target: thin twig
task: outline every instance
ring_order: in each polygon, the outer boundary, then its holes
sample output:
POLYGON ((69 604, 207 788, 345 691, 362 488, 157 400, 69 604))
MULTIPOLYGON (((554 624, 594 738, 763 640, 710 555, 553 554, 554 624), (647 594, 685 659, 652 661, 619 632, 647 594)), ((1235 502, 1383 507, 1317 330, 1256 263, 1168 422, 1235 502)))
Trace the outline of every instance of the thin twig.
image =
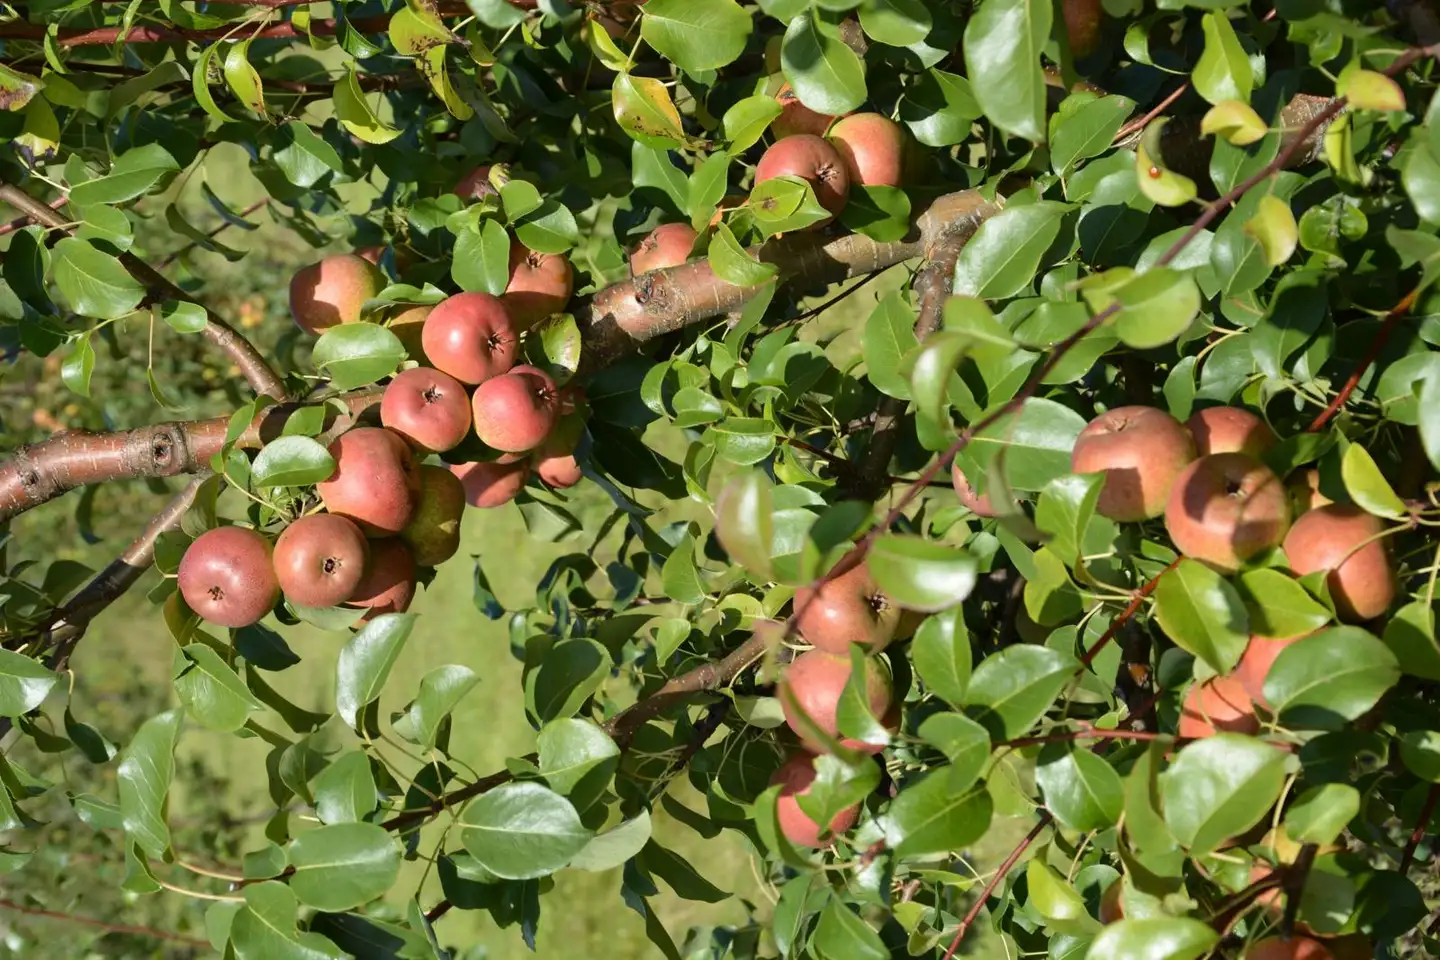
POLYGON ((149 937, 159 940, 178 943, 199 948, 207 948, 211 945, 207 941, 145 926, 115 923, 88 917, 19 904, 7 899, 0 899, 0 908, 27 915, 65 921, 104 930, 108 932, 130 934, 149 937))
POLYGON ((1413 861, 1417 849, 1425 835, 1440 798, 1440 782, 1432 785, 1426 797, 1415 827, 1407 843, 1400 860, 1399 871, 1402 875, 1407 873, 1413 861))
POLYGON ((1136 590, 1129 604, 1111 623, 1102 636, 1081 656, 1080 665, 1082 670, 1090 665, 1098 654, 1114 637, 1118 632, 1136 613, 1147 598, 1153 594, 1163 576, 1175 569, 1183 558, 1178 556, 1159 573, 1136 590))
POLYGON ((952 960, 964 936, 976 919, 995 889, 1028 848, 1053 821, 1053 815, 1045 809, 1037 822, 994 872, 962 920, 956 933, 944 955, 942 960, 952 960))
POLYGON ((1332 401, 1315 419, 1306 430, 1310 433, 1320 432, 1348 400, 1369 368, 1376 362, 1394 327, 1400 319, 1409 313, 1420 293, 1420 286, 1413 289, 1387 313, 1361 361, 1332 401))
MULTIPOLYGON (((169 266, 189 251, 199 245, 199 240, 193 240, 170 254, 159 264, 162 269, 169 266)), ((271 199, 267 196, 239 211, 238 218, 243 219, 269 205, 271 199)), ((233 221, 227 220, 206 234, 207 239, 213 239, 228 228, 233 225, 233 221)))

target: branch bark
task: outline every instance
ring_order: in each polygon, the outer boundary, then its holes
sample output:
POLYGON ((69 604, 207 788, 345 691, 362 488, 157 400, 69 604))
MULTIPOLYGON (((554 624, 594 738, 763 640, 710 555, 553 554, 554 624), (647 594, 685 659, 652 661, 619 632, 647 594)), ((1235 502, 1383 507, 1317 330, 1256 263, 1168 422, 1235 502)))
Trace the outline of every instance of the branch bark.
MULTIPOLYGON (((120 261, 130 274, 147 289, 149 303, 170 299, 196 303, 206 310, 207 322, 203 334, 234 362, 252 388, 258 393, 281 399, 286 395, 283 383, 256 348, 218 315, 133 254, 127 252, 120 255, 120 261)), ((68 220, 54 209, 12 184, 0 183, 0 201, 14 207, 38 224, 69 233, 68 220)))
POLYGON ((210 943, 204 940, 144 926, 112 923, 107 921, 51 910, 23 905, 7 899, 0 899, 0 908, 22 914, 74 923, 103 930, 107 932, 122 933, 149 937, 159 940, 178 943, 197 948, 210 948, 210 943))
MULTIPOLYGON (((167 477, 209 469, 211 458, 222 449, 230 418, 225 416, 202 420, 166 422, 125 431, 105 433, 70 432, 21 448, 0 466, 0 520, 7 519, 80 486, 123 479, 167 477)), ((279 435, 289 417, 297 411, 320 402, 275 404, 260 413, 236 444, 243 449, 256 449, 279 435)), ((344 428, 378 405, 382 391, 376 387, 341 396, 345 414, 333 414, 326 429, 344 428)))

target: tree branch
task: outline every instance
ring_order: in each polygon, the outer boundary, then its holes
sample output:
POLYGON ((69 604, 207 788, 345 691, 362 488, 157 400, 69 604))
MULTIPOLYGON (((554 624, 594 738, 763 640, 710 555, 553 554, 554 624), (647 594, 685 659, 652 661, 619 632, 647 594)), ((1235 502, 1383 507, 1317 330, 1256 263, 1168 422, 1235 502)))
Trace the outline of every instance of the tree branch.
POLYGON ((1394 327, 1412 308, 1420 292, 1420 287, 1412 290, 1386 314, 1379 329, 1357 367, 1331 402, 1307 428, 1307 432, 1315 433, 1324 428, 1346 403, 1365 374, 1378 358, 1394 327))
POLYGON ((1038 821, 993 873, 962 920, 954 937, 944 955, 942 960, 952 960, 963 938, 975 921, 992 893, 1028 848, 1053 821, 1053 815, 1047 810, 1042 812, 1038 821))
POLYGON ((1402 855, 1399 866, 1399 871, 1402 875, 1408 872, 1419 844, 1423 839, 1440 798, 1440 783, 1432 785, 1426 797, 1415 827, 1407 843, 1402 855))
POLYGON ((8 910, 26 915, 54 919, 96 928, 109 932, 131 934, 208 949, 210 945, 208 941, 179 934, 144 926, 114 923, 93 918, 19 904, 7 899, 0 899, 0 909, 8 910))
MULTIPOLYGON (((129 273, 147 289, 149 303, 171 299, 195 303, 206 309, 207 323, 202 333, 234 362, 251 387, 258 393, 281 399, 285 396, 283 383, 256 348, 214 312, 133 254, 126 251, 118 257, 129 273)), ((12 184, 0 182, 0 200, 16 208, 36 223, 69 233, 68 220, 53 209, 12 184)))
MULTIPOLYGON (((165 422, 131 430, 106 433, 68 432, 19 449, 10 459, 0 464, 0 520, 5 520, 80 486, 123 479, 166 477, 209 470, 211 458, 222 449, 230 418, 226 416, 201 420, 165 422)), ((241 449, 255 449, 279 436, 288 418, 301 408, 319 406, 321 402, 275 404, 262 411, 236 443, 241 449)), ((345 414, 331 413, 327 429, 343 428, 357 420, 370 408, 378 405, 382 391, 375 387, 336 397, 344 406, 345 414)))

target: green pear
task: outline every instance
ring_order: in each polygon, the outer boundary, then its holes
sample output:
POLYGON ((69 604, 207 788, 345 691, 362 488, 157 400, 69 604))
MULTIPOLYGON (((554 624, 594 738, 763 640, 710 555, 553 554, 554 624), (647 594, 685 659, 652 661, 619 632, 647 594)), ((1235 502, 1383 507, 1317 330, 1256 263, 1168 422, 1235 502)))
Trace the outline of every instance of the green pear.
POLYGON ((427 567, 437 566, 455 554, 459 547, 461 515, 466 504, 463 484, 445 466, 421 465, 421 491, 414 514, 408 525, 401 531, 401 537, 410 545, 417 565, 427 567))

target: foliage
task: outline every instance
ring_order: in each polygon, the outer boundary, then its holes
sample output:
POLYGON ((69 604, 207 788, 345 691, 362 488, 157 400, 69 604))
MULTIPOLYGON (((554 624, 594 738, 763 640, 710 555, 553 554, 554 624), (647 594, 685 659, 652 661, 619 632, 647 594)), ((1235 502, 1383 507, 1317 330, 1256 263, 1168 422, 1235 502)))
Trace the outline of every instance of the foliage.
MULTIPOLYGON (((1 870, 46 860, 45 821, 71 815, 125 855, 125 898, 205 897, 204 938, 226 956, 449 956, 452 912, 482 911, 532 945, 557 873, 609 871, 664 957, 947 957, 965 948, 983 910, 1007 952, 1068 958, 1241 956, 1267 935, 1321 937, 1328 950, 1435 956, 1440 651, 1433 626, 1440 518, 1440 328, 1435 324, 1440 172, 1427 4, 1217 0, 770 0, 283 2, 122 4, 35 0, 0 7, 0 200, 12 209, 0 277, 0 333, 11 369, 0 512, 6 520, 75 488, 77 534, 93 536, 102 482, 198 474, 111 570, 98 575, 47 541, 39 564, 7 554, 0 600, 0 714, 26 745, 0 763, 1 870), (456 705, 484 695, 485 662, 428 663, 416 689, 396 689, 395 666, 413 657, 416 614, 278 604, 265 622, 230 630, 199 619, 176 587, 181 557, 210 528, 238 523, 274 536, 323 504, 336 435, 377 412, 380 385, 420 358, 400 317, 459 293, 514 296, 520 249, 568 258, 577 295, 525 332, 521 350, 577 408, 574 458, 609 514, 592 529, 562 484, 534 479, 514 500, 532 541, 569 543, 521 605, 503 606, 486 579, 515 544, 474 561, 474 607, 508 629, 538 750, 488 773, 451 751, 456 705), (1159 406, 1177 421, 1230 404, 1260 417, 1273 440, 1244 461, 1286 490, 1284 516, 1335 500, 1375 533, 1319 563, 1275 536, 1231 565, 1176 552, 1186 497, 1136 523, 1105 498, 1172 465, 1154 451, 1105 475, 1075 467, 1097 415, 1131 405, 1159 406), (154 566, 151 594, 173 642, 173 696, 144 703, 144 721, 99 733, 69 661, 89 622, 154 566), (221 197, 236 154, 294 243, 369 252, 384 286, 316 340, 281 321, 275 251, 242 253, 224 239, 255 224, 221 197), (838 174, 752 176, 798 107, 827 116, 874 110, 904 127, 903 183, 851 181, 843 210, 827 202, 838 174), (262 846, 171 822, 169 797, 208 786, 176 748, 202 729, 252 742, 272 809, 262 846), (729 829, 749 841, 772 900, 731 927, 668 931, 653 909, 660 885, 701 903, 729 896, 652 832, 661 812, 708 838, 729 829), (665 222, 700 230, 688 263, 629 277, 626 249, 665 222), (786 679, 807 643, 831 651, 828 720, 786 679), (322 713, 276 692, 303 654, 335 678, 322 713), (1018 827, 1027 834, 995 870, 979 874, 968 850, 1018 827), (831 642, 803 614, 837 607, 849 588, 853 617, 831 642), (879 276, 873 313, 841 330, 842 301, 879 276), (805 792, 771 778, 805 743, 805 792), (326 648, 293 643, 302 621, 334 636, 326 648), (1355 615, 1365 590, 1380 593, 1379 617, 1355 615), (418 890, 399 880, 408 861, 425 863, 418 890), (1234 717, 1215 706, 1244 684, 1234 717)), ((430 462, 495 470, 497 454, 475 434, 430 462)), ((62 876, 32 906, 64 905, 62 876)))

